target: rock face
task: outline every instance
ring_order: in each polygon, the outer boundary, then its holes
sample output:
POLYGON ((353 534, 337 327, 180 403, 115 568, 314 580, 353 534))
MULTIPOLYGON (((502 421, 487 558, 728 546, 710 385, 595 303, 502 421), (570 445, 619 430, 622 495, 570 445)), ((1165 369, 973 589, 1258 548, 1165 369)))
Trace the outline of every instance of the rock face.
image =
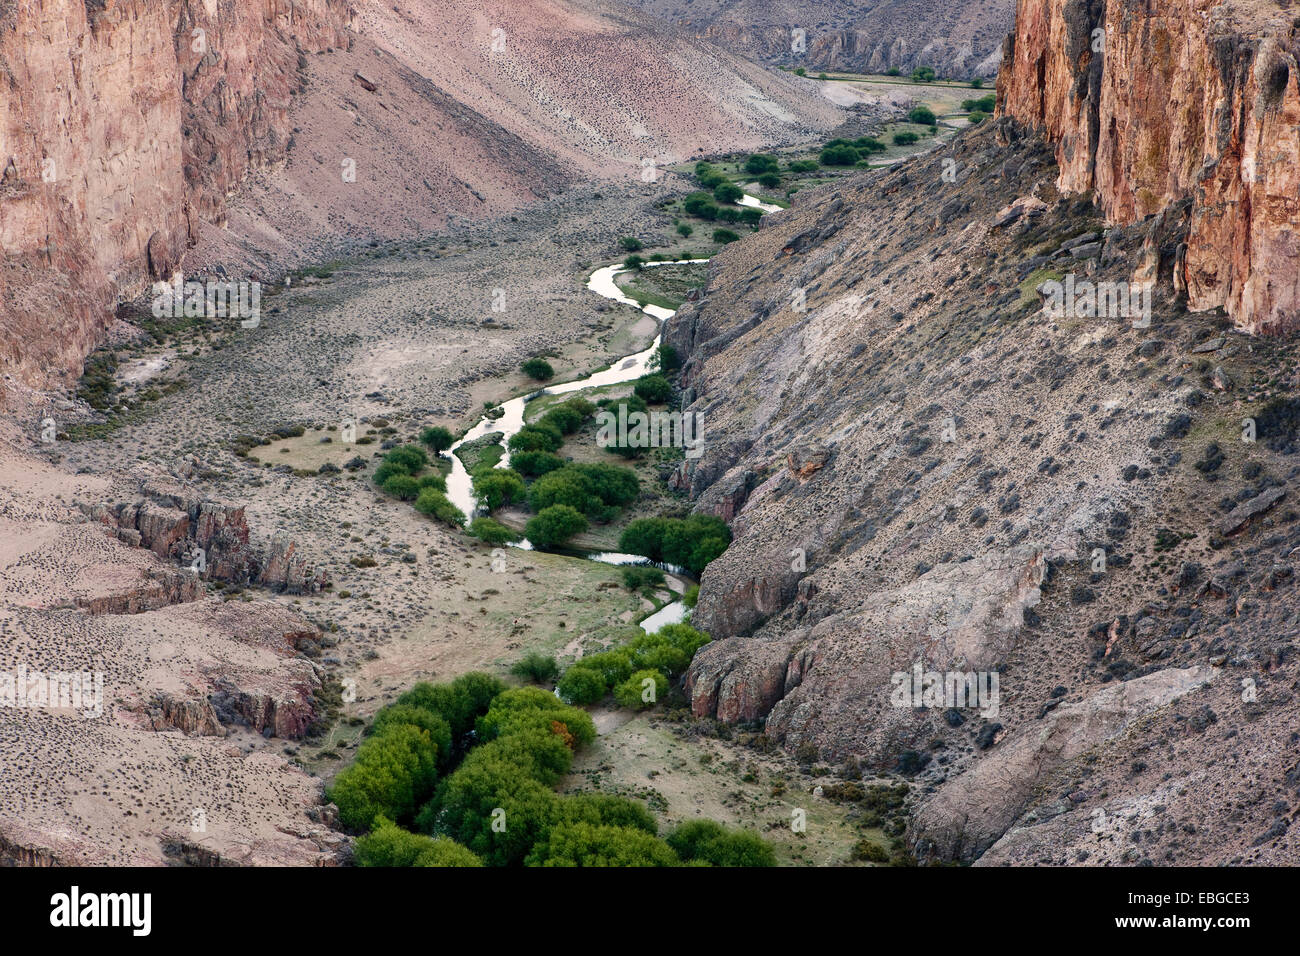
POLYGON ((1041 131, 1054 146, 1059 167, 1057 185, 1064 192, 1093 193, 1109 221, 1126 224, 1160 212, 1179 200, 1192 200, 1186 238, 1175 262, 1190 309, 1225 308, 1241 328, 1254 332, 1281 332, 1300 326, 1300 44, 1294 14, 1272 4, 1213 3, 1208 0, 1157 0, 1137 6, 1120 0, 1018 0, 1015 35, 1009 37, 998 85, 999 111, 1041 131))
POLYGON ((909 73, 918 66, 932 66, 941 76, 964 79, 977 75, 991 77, 997 70, 1001 40, 1012 24, 1013 0, 979 3, 957 0, 941 3, 919 3, 907 0, 711 0, 631 0, 632 4, 690 29, 699 37, 753 57, 792 68, 801 66, 812 72, 827 70, 881 73, 892 67, 909 73), (798 38, 793 30, 804 31, 798 38))
POLYGON ((140 293, 152 279, 171 275, 196 237, 201 217, 220 224, 228 196, 249 170, 284 160, 289 140, 288 105, 298 83, 299 54, 345 44, 352 14, 347 0, 274 0, 253 4, 224 0, 18 0, 0 7, 0 57, 7 65, 0 82, 0 301, 0 363, 28 384, 40 386, 49 370, 74 370, 111 319, 116 296, 140 293))
POLYGON ((243 506, 203 498, 179 483, 151 478, 139 483, 143 500, 117 502, 113 505, 81 503, 81 509, 90 519, 108 526, 127 543, 147 549, 164 559, 185 561, 195 568, 196 549, 203 551, 203 568, 194 575, 196 579, 225 581, 236 584, 255 584, 292 594, 317 592, 329 579, 325 571, 317 571, 285 532, 277 532, 263 551, 250 544, 250 533, 243 506))
POLYGON ((1052 711, 1039 725, 1030 727, 998 744, 997 758, 983 761, 966 774, 943 787, 916 818, 912 835, 922 856, 934 855, 944 859, 974 859, 986 850, 1017 820, 1032 792, 1049 773, 1128 730, 1142 717, 1209 683, 1216 676, 1213 668, 1204 665, 1185 669, 1171 669, 1102 689, 1079 703, 1064 705, 1052 711))
POLYGON ((1183 199, 1144 221, 1107 226, 1104 211, 1083 196, 1062 194, 1055 146, 1006 116, 906 162, 799 194, 790 209, 714 258, 702 296, 668 322, 663 335, 681 354, 684 407, 706 423, 702 455, 681 472, 695 512, 731 516, 732 545, 705 569, 692 622, 715 639, 695 656, 684 683, 696 716, 763 725, 767 738, 802 758, 912 781, 912 849, 925 859, 1028 863, 1127 862, 1284 862, 1296 853, 1294 731, 1295 556, 1300 555, 1300 517, 1286 492, 1297 476, 1294 397, 1288 390, 1296 349, 1286 339, 1245 348, 1225 317, 1186 311, 1176 268, 1195 198, 1183 199), (1149 327, 1113 317, 1055 315, 1037 292, 1049 275, 1073 272, 1093 283, 1126 281, 1143 270, 1156 282, 1149 327), (1095 812, 1130 814, 1141 835, 1124 830, 1101 851, 1089 826, 1095 812), (1238 806, 1234 769, 1248 764, 1255 795, 1238 828, 1217 825, 1238 806), (943 694, 900 695, 909 675, 942 677, 943 694), (1207 441, 1207 435, 1237 435, 1246 415, 1259 424, 1258 442, 1207 441), (1186 794, 1170 793, 1162 776, 1206 769, 1186 794), (968 675, 999 687, 997 702, 970 701, 968 675), (1178 815, 1157 817, 1172 799, 1178 815))

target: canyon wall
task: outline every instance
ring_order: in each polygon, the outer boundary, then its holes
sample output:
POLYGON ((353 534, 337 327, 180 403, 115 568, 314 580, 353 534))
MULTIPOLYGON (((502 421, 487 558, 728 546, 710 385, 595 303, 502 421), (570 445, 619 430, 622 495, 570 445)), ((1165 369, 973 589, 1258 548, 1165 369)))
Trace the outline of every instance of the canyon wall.
POLYGON ((999 111, 1041 131, 1054 146, 1060 171, 1057 187, 1068 192, 1093 192, 1109 220, 1128 225, 1183 199, 1192 199, 1186 242, 1177 264, 1191 310, 1225 309, 1241 328, 1262 334, 1300 328, 1300 30, 1300 19, 1270 4, 1224 4, 1203 0, 1154 0, 1141 4, 1111 0, 1019 0, 1015 34, 1009 38, 998 86, 999 111))
POLYGON ((283 161, 290 138, 287 107, 299 81, 299 54, 347 44, 352 11, 346 0, 22 0, 0 4, 0 354, 6 373, 38 386, 49 372, 78 372, 82 358, 112 320, 111 305, 118 295, 138 293, 154 278, 171 272, 196 236, 199 219, 221 223, 226 197, 250 169, 283 161))

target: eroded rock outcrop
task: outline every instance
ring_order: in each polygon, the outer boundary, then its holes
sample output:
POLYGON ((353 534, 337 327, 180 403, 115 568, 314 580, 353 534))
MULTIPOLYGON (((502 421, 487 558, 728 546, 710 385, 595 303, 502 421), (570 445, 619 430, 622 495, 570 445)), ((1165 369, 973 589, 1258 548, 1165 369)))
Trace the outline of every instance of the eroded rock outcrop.
POLYGON ((1110 221, 1129 224, 1187 198, 1193 200, 1185 246, 1177 264, 1191 309, 1225 308, 1240 327, 1255 332, 1278 332, 1300 327, 1300 31, 1294 13, 1273 5, 1219 3, 1208 0, 1161 0, 1137 6, 1120 0, 1020 0, 998 83, 999 112, 1039 129, 1055 147, 1061 191, 1093 194, 1110 221))
POLYGON ((187 561, 196 570, 198 578, 241 584, 258 584, 281 592, 300 593, 317 591, 327 582, 327 573, 317 569, 286 532, 276 532, 264 550, 251 543, 244 507, 203 497, 185 485, 167 480, 151 479, 140 481, 141 500, 101 504, 81 503, 80 508, 92 520, 106 525, 127 543, 148 549, 163 559, 187 561), (195 563, 199 550, 204 561, 201 571, 195 563))
POLYGON ((1079 703, 1064 705, 1052 711, 1040 724, 1032 724, 999 743, 995 749, 963 776, 945 785, 916 817, 911 838, 920 856, 935 856, 945 860, 975 858, 994 843, 1019 816, 1034 789, 1052 771, 1131 728, 1142 717, 1209 683, 1216 676, 1214 668, 1203 665, 1189 668, 1165 670, 1100 690, 1079 703))

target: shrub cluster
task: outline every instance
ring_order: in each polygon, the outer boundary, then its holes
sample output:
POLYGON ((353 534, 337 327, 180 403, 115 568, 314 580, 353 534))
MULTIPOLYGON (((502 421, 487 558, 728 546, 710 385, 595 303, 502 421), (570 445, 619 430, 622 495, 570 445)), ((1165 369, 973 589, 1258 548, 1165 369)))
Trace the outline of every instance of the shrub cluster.
POLYGON ((697 575, 703 572, 705 567, 724 552, 731 542, 731 530, 722 519, 711 515, 692 515, 684 519, 659 517, 633 520, 621 533, 619 547, 624 552, 643 555, 656 563, 661 562, 681 566, 697 575))
POLYGON ((667 682, 685 671, 697 650, 710 641, 710 636, 685 624, 672 624, 661 628, 657 633, 640 635, 621 647, 581 658, 565 671, 556 686, 561 697, 574 704, 584 705, 593 703, 616 691, 620 698, 633 692, 630 683, 635 689, 635 703, 626 706, 641 706, 642 680, 648 677, 656 677, 656 701, 667 691, 667 682))

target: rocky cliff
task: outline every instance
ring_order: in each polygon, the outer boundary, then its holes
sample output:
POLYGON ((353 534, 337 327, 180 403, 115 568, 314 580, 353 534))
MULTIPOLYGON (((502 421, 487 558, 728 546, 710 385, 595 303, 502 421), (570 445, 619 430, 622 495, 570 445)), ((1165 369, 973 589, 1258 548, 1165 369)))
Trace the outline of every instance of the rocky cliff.
POLYGON ((1137 5, 1119 0, 1018 0, 1015 35, 1009 37, 998 85, 999 111, 1040 130, 1054 148, 1059 168, 1058 187, 1066 192, 1093 193, 1109 221, 1130 224, 1189 199, 1185 239, 1174 252, 1181 283, 1192 310, 1225 308, 1239 327, 1255 332, 1280 332, 1300 325, 1300 18, 1273 3, 1219 3, 1208 0, 1159 0, 1137 5))
POLYGON ((999 66, 1001 41, 1012 25, 1014 3, 1009 0, 776 0, 630 0, 633 4, 684 26, 698 36, 745 55, 794 69, 801 66, 810 71, 840 71, 882 73, 893 67, 907 73, 920 66, 934 67, 940 76, 964 79, 974 76, 994 76, 999 66))
POLYGON ((351 11, 346 0, 270 0, 256 5, 228 0, 17 0, 0 6, 0 246, 0 364, 27 384, 40 385, 48 371, 72 371, 110 322, 117 297, 133 295, 177 267, 186 248, 196 240, 201 219, 221 223, 227 196, 251 169, 283 161, 292 134, 287 117, 291 94, 299 87, 299 55, 346 43, 351 11))
POLYGON ((1300 525, 1289 492, 1299 478, 1294 341, 1245 338, 1223 314, 1188 312, 1176 267, 1192 198, 1147 219, 1114 226, 1088 197, 1063 192, 1054 146, 1008 117, 898 166, 799 194, 793 207, 715 258, 705 294, 671 319, 664 337, 683 357, 683 402, 701 421, 704 454, 674 476, 697 510, 727 517, 736 538, 705 571, 693 622, 716 638, 695 657, 685 683, 695 715, 754 726, 804 758, 914 779, 912 847, 919 857, 1007 862, 1285 862, 1293 852, 1294 765, 1285 717, 1296 679, 1294 561, 1300 554, 1300 525), (1123 284, 1138 271, 1157 282, 1149 321, 1082 310, 1057 315, 1041 298, 1047 280, 1123 284), (1000 682, 993 709, 948 692, 898 697, 912 671, 1000 682), (1234 836, 1214 823, 1234 812, 1233 774, 1246 774, 1257 794, 1234 836), (1174 793, 1160 777, 1205 769, 1194 788, 1174 793), (1090 825, 1097 813, 1114 822, 1101 841, 1090 825))

